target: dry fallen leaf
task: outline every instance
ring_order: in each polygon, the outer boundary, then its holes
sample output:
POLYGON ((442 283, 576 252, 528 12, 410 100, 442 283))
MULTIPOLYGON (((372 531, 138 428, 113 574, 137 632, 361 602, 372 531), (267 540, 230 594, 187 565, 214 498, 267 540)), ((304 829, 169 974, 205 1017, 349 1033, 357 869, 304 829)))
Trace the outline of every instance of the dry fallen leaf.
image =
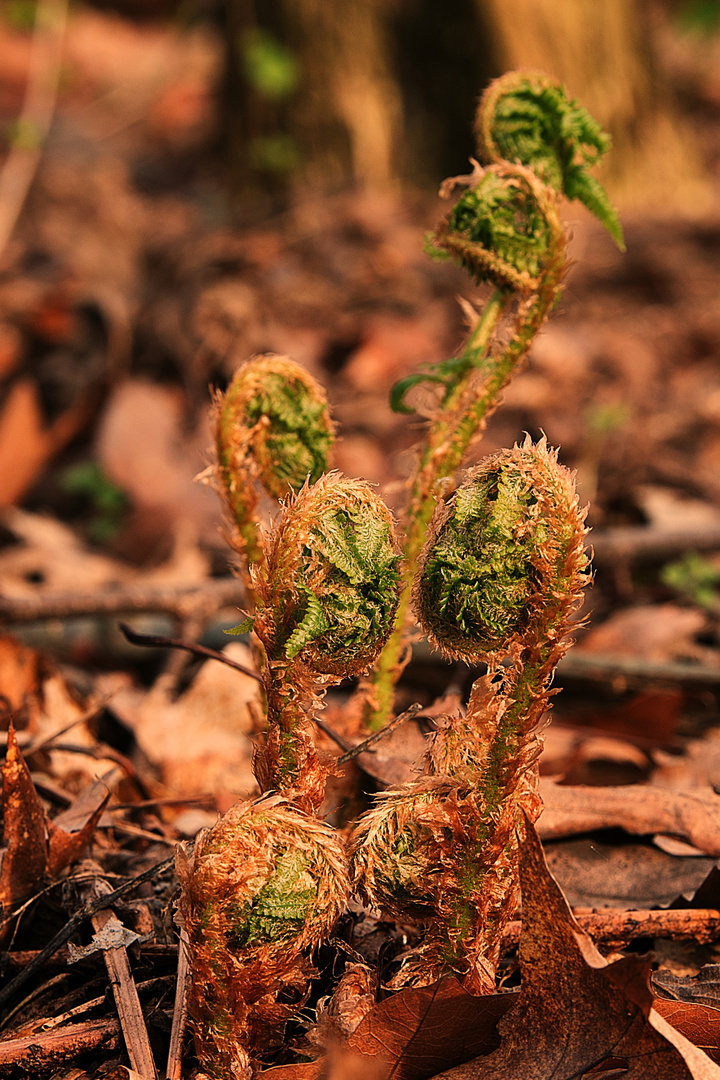
POLYGON ((0 904, 5 918, 20 903, 33 893, 45 873, 47 864, 47 844, 45 814, 26 763, 18 746, 12 721, 8 731, 7 754, 2 768, 3 786, 2 798, 3 810, 3 844, 4 850, 0 872, 0 904))
POLYGON ((78 812, 67 811, 55 821, 48 820, 27 765, 19 748, 12 721, 8 731, 7 752, 2 770, 3 788, 3 851, 0 869, 0 914, 7 919, 14 909, 36 891, 43 879, 53 880, 60 872, 85 853, 110 797, 110 792, 101 784, 93 785, 92 805, 88 806, 83 794, 76 800, 78 812))
POLYGON ((625 657, 639 656, 647 660, 662 661, 704 657, 707 651, 697 644, 696 637, 706 626, 706 614, 698 609, 667 603, 632 607, 616 612, 604 622, 588 630, 577 647, 579 652, 597 652, 621 655, 625 657))
POLYGON ((578 837, 548 844, 545 852, 549 868, 572 907, 631 909, 668 906, 681 894, 694 892, 714 865, 712 858, 675 856, 643 841, 619 843, 614 836, 601 837, 594 835, 578 837))
POLYGON ((714 1062, 720 1062, 720 1009, 698 1002, 670 1000, 659 998, 654 1001, 653 1008, 671 1025, 696 1046, 703 1050, 714 1062))
POLYGON ((694 976, 678 975, 666 968, 662 968, 653 974, 653 984, 662 991, 662 1000, 667 999, 677 1002, 692 1004, 698 1004, 720 1010, 720 964, 705 964, 694 976))
MULTIPOLYGON (((384 1080, 427 1080, 435 1075, 438 1069, 490 1052, 498 1046, 497 1022, 511 1007, 516 999, 514 994, 494 994, 478 997, 469 994, 456 979, 448 977, 431 986, 405 990, 383 1001, 368 1014, 348 1041, 347 1050, 356 1052, 365 1061, 378 1061, 385 1067, 379 1075, 384 1080)), ((337 1073, 331 1072, 329 1080, 336 1080, 337 1073)))
POLYGON ((65 868, 83 856, 94 835, 95 831, 112 794, 108 791, 81 827, 76 830, 66 830, 55 821, 48 821, 48 848, 47 873, 53 879, 65 868))
POLYGON ((646 785, 611 787, 574 787, 557 784, 550 780, 540 778, 540 792, 545 808, 538 824, 539 835, 546 839, 618 827, 636 835, 654 835, 659 833, 682 837, 700 851, 715 856, 720 855, 720 797, 710 788, 693 793, 677 791, 646 785))
POLYGON ((178 390, 153 384, 145 380, 131 379, 117 386, 107 404, 97 432, 97 457, 108 477, 128 494, 135 509, 128 527, 142 533, 146 544, 151 534, 159 541, 179 521, 191 522, 197 533, 211 543, 216 542, 221 515, 217 500, 193 479, 207 464, 207 448, 213 442, 208 420, 205 416, 194 431, 186 431, 183 394, 178 390))
POLYGON ((29 696, 36 693, 38 689, 39 656, 36 652, 9 636, 1 636, 0 641, 0 708, 15 714, 23 707, 29 696))
MULTIPOLYGON (((248 795, 256 790, 256 781, 251 768, 252 744, 250 738, 254 728, 253 709, 259 709, 260 690, 258 681, 216 661, 207 661, 201 667, 190 685, 177 700, 172 700, 162 680, 148 692, 117 685, 112 701, 112 709, 133 732, 139 747, 159 773, 162 783, 173 793, 187 795, 212 792, 217 794, 248 795)), ((234 640, 223 649, 228 657, 252 669, 254 661, 247 647, 234 640)), ((112 685, 107 679, 102 685, 106 690, 112 685)))

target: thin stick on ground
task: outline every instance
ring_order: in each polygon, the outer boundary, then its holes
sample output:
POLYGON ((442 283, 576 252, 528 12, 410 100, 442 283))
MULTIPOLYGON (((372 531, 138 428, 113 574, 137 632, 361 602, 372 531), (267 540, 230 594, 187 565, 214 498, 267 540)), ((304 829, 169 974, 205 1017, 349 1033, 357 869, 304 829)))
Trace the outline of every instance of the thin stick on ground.
MULTIPOLYGON (((581 928, 597 943, 616 948, 642 938, 663 938, 675 940, 689 940, 704 944, 717 940, 720 930, 720 911, 712 909, 620 910, 587 913, 574 909, 574 915, 581 928)), ((507 948, 520 942, 521 921, 513 921, 507 925, 503 933, 503 945, 507 948)))
POLYGON ((191 976, 188 952, 188 939, 186 931, 182 929, 180 935, 180 941, 178 951, 178 962, 176 992, 166 1073, 166 1080, 181 1080, 182 1070, 183 1043, 187 1020, 189 980, 191 976))
MULTIPOLYGON (((157 1074, 148 1033, 125 945, 121 944, 103 948, 103 955, 131 1067, 146 1080, 155 1080, 157 1074)), ((102 931, 124 931, 123 925, 112 911, 106 909, 97 912, 92 918, 92 926, 98 934, 102 931)), ((113 891, 105 880, 97 879, 88 890, 88 899, 106 896, 113 891)))
POLYGON ((155 635, 148 635, 135 632, 127 624, 120 622, 118 626, 125 637, 130 643, 147 647, 163 647, 183 650, 202 657, 216 660, 262 683, 263 679, 261 674, 245 666, 216 650, 191 642, 179 639, 155 635))
POLYGON ((209 618, 222 607, 241 606, 245 600, 245 589, 237 578, 227 577, 188 586, 165 586, 133 584, 88 592, 47 592, 31 597, 0 597, 0 623, 15 624, 55 618, 59 619, 86 616, 114 615, 145 612, 161 612, 170 614, 179 619, 202 614, 209 618))

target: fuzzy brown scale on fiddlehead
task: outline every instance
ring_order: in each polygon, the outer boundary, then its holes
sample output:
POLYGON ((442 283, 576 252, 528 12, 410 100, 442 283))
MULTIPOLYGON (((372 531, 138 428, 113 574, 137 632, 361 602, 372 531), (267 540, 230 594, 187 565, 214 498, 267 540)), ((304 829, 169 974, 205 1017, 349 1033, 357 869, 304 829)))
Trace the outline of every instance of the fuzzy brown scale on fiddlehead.
POLYGON ((328 458, 334 439, 334 428, 330 419, 325 391, 303 368, 288 358, 268 354, 251 359, 238 370, 226 392, 215 399, 215 423, 217 466, 217 486, 228 508, 234 527, 235 545, 242 549, 251 563, 259 561, 261 552, 257 531, 258 486, 274 499, 283 499, 289 492, 299 490, 308 478, 314 483, 328 468, 328 458))
POLYGON ((308 954, 330 931, 346 902, 348 886, 347 864, 340 840, 332 829, 275 796, 235 805, 213 828, 199 835, 192 850, 180 848, 177 859, 181 888, 180 911, 189 942, 194 976, 188 1006, 203 1071, 214 1080, 250 1076, 251 1059, 281 1043, 285 1023, 296 1011, 313 970, 308 954))

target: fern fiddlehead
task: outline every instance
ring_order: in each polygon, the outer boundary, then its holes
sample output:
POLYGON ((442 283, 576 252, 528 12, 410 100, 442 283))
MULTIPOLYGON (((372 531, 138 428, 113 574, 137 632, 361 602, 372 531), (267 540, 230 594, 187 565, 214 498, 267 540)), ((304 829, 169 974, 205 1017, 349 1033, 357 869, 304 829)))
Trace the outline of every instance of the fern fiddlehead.
POLYGON ((194 961, 190 1007, 199 1055, 211 1080, 253 1076, 253 1059, 281 1039, 286 1020, 298 1006, 313 970, 307 953, 327 935, 349 896, 347 859, 338 835, 316 818, 330 767, 319 758, 308 723, 328 684, 364 672, 388 637, 397 600, 399 551, 390 512, 367 484, 331 472, 289 498, 267 536, 261 534, 263 557, 251 566, 251 580, 258 604, 251 623, 264 648, 263 676, 267 699, 268 727, 264 745, 258 749, 252 764, 264 795, 259 800, 235 805, 195 846, 194 854, 181 853, 177 859, 182 888, 180 908, 194 961))
POLYGON ((623 233, 617 212, 603 187, 587 170, 598 164, 610 147, 609 137, 586 109, 570 98, 562 84, 541 72, 521 71, 508 73, 490 84, 481 98, 475 119, 475 131, 480 155, 488 162, 518 162, 528 167, 546 184, 569 199, 581 201, 608 231, 620 248, 624 248, 623 233))
POLYGON ((235 545, 249 562, 258 609, 249 621, 264 647, 269 730, 254 765, 264 796, 236 807, 178 865, 184 888, 181 906, 201 977, 191 999, 200 1051, 212 1077, 251 1077, 251 1056, 278 1039, 288 1012, 277 991, 302 993, 311 969, 306 952, 329 930, 348 888, 346 865, 335 835, 316 820, 329 768, 316 753, 307 722, 329 683, 362 672, 383 650, 369 700, 371 719, 380 724, 390 714, 412 592, 419 620, 433 642, 449 655, 488 665, 473 687, 466 714, 441 718, 426 755, 426 776, 382 796, 356 827, 351 847, 356 882, 363 897, 399 915, 430 919, 419 977, 425 982, 449 969, 475 991, 491 988, 504 923, 514 902, 518 820, 539 812, 534 783, 538 725, 549 701, 551 674, 567 646, 570 621, 585 582, 584 525, 570 477, 544 443, 501 453, 472 471, 455 494, 437 506, 438 482, 451 479, 559 295, 566 241, 557 208, 561 196, 583 200, 622 245, 618 219, 601 186, 587 173, 608 147, 601 129, 553 80, 529 72, 497 80, 483 96, 476 125, 484 168, 454 184, 463 190, 430 241, 435 252, 455 259, 493 290, 461 355, 397 385, 392 400, 400 410, 409 387, 426 380, 439 388, 439 403, 412 486, 406 520, 405 571, 398 605, 399 555, 390 514, 367 485, 332 474, 319 479, 333 434, 323 398, 279 357, 254 360, 218 407, 218 473, 237 529, 235 545), (303 485, 266 536, 257 528, 258 485, 275 499, 303 485), (296 424, 293 399, 306 393, 303 423, 296 424), (501 319, 511 323, 510 335, 496 333, 501 319))
POLYGON ((177 867, 182 891, 179 906, 193 961, 193 978, 189 998, 189 1013, 204 1074, 212 1080, 247 1080, 254 1075, 253 1059, 281 1043, 285 1023, 301 1003, 314 967, 306 954, 328 934, 346 902, 348 883, 345 854, 333 830, 275 795, 236 805, 212 829, 198 835, 193 851, 179 850, 177 867))
POLYGON ((322 799, 323 777, 305 721, 323 688, 331 682, 365 672, 380 651, 390 631, 397 602, 400 556, 390 511, 367 484, 332 472, 304 489, 288 503, 268 539, 266 564, 254 570, 253 578, 258 602, 253 628, 263 644, 267 658, 265 678, 269 723, 267 743, 257 765, 262 788, 291 792, 295 801, 316 809, 322 799))
POLYGON ((250 565, 261 560, 262 550, 258 534, 257 510, 260 490, 277 500, 302 487, 308 477, 313 483, 327 470, 329 453, 335 438, 324 390, 305 370, 289 358, 269 354, 254 358, 239 368, 226 392, 217 396, 215 404, 216 486, 226 506, 231 524, 230 542, 250 565))
MULTIPOLYGON (((453 476, 472 443, 480 436, 509 379, 518 368, 560 294, 565 261, 566 236, 558 213, 561 195, 585 202, 622 247, 622 234, 616 213, 602 187, 588 172, 607 149, 610 142, 592 118, 552 78, 532 73, 513 73, 492 83, 481 99, 476 120, 480 157, 491 164, 452 184, 464 189, 446 218, 431 236, 431 250, 459 261, 478 283, 489 283, 494 289, 458 363, 439 365, 428 373, 428 381, 443 385, 438 412, 429 425, 426 444, 412 482, 406 517, 405 568, 395 628, 376 666, 367 708, 370 727, 381 727, 391 713, 395 682, 402 670, 412 586, 426 532, 435 509, 438 482, 453 476), (502 347, 493 341, 499 321, 514 309, 511 338, 502 347)), ((423 379, 422 375, 409 378, 395 395, 395 404, 402 407, 406 389, 423 379)))

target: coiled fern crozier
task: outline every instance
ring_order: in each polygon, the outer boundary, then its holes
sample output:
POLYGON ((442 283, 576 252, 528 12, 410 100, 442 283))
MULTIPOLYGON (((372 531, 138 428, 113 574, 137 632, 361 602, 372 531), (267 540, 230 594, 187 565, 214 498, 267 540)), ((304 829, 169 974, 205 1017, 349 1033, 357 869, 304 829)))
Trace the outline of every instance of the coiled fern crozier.
POLYGON ((215 485, 225 505, 230 525, 229 541, 242 558, 241 571, 261 558, 261 546, 258 535, 258 507, 261 492, 275 500, 280 500, 301 487, 307 477, 313 483, 327 471, 334 435, 324 390, 305 370, 289 358, 268 354, 253 359, 239 368, 226 392, 217 396, 215 404, 215 434, 216 452, 215 485))
POLYGON ((492 285, 492 291, 460 356, 405 379, 396 386, 391 399, 395 409, 403 409, 407 390, 421 381, 438 385, 440 397, 436 414, 429 424, 424 447, 414 474, 404 519, 404 570, 395 628, 375 668, 367 710, 370 727, 382 727, 392 712, 395 686, 408 655, 410 603, 418 560, 442 484, 451 480, 474 442, 480 437, 509 380, 522 364, 534 339, 559 298, 566 261, 567 238, 558 212, 562 197, 582 201, 623 247, 622 232, 617 215, 600 183, 588 173, 609 147, 609 140, 587 111, 568 97, 564 88, 546 75, 514 71, 493 82, 480 100, 475 123, 479 158, 488 164, 442 185, 446 194, 461 190, 452 210, 429 238, 429 254, 454 259, 468 270, 476 282, 492 285), (500 333, 507 318, 511 324, 508 338, 500 333))
POLYGON ((252 631, 261 648, 268 725, 254 763, 262 797, 237 806, 179 859, 183 914, 194 960, 192 1012, 202 1067, 212 1076, 249 1077, 259 1056, 282 1038, 283 1025, 312 973, 311 955, 350 896, 349 871, 360 896, 402 918, 421 919, 426 933, 411 977, 423 982, 452 971, 474 991, 492 988, 503 927, 515 903, 518 836, 523 813, 533 819, 541 809, 536 789, 539 726, 549 703, 552 674, 565 649, 588 574, 584 521, 571 476, 543 440, 501 452, 457 475, 560 294, 568 241, 558 212, 563 197, 584 202, 622 247, 621 226, 605 192, 589 171, 608 149, 608 137, 555 80, 541 74, 521 71, 494 81, 480 100, 476 123, 479 165, 442 185, 455 204, 428 239, 429 254, 459 262, 488 294, 461 354, 402 380, 392 391, 391 406, 409 413, 408 395, 418 383, 434 388, 437 396, 402 517, 399 541, 389 511, 368 484, 326 470, 334 432, 323 391, 287 358, 263 357, 248 361, 216 404, 216 485, 227 505, 232 542, 248 587, 248 618, 236 631, 252 631), (424 775, 381 796, 354 826, 348 863, 337 835, 317 819, 332 763, 315 749, 311 723, 329 684, 372 671, 360 691, 369 728, 383 727, 393 714, 395 686, 408 658, 415 620, 445 655, 485 665, 463 713, 441 718, 427 748, 424 775))

